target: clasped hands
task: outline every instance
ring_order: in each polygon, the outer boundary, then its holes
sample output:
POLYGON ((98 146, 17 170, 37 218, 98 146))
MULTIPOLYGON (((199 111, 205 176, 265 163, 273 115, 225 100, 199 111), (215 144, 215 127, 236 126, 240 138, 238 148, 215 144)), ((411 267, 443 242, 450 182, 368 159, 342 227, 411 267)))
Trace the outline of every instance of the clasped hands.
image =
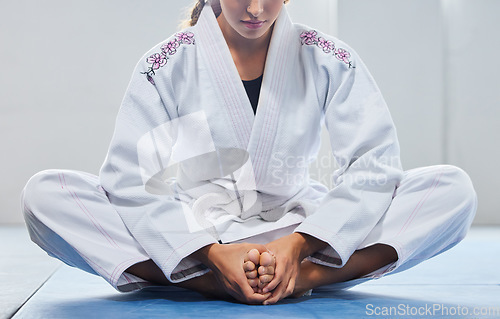
POLYGON ((284 298, 294 294, 302 260, 314 252, 326 246, 324 242, 305 234, 299 233, 293 233, 264 245, 244 243, 238 244, 212 244, 199 250, 196 257, 213 271, 219 283, 229 295, 241 302, 249 304, 273 304, 284 298))

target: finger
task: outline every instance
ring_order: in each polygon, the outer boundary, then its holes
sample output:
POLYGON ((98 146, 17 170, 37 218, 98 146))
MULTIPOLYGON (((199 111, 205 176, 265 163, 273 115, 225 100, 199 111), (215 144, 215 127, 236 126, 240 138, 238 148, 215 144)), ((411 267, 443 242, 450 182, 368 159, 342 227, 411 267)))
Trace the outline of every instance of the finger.
POLYGON ((263 289, 267 284, 268 283, 264 283, 259 280, 258 286, 261 290, 262 292, 263 290, 263 289))
POLYGON ((248 297, 247 303, 252 304, 262 304, 267 300, 268 300, 271 295, 271 293, 262 294, 260 293, 253 293, 253 294, 249 299, 248 297))
POLYGON ((258 284, 259 292, 263 294, 264 294, 263 290, 267 285, 268 283, 263 284, 261 285, 259 280, 259 286, 258 284))
POLYGON ((275 273, 274 277, 273 278, 267 285, 263 290, 264 293, 275 290, 278 286, 279 285, 281 284, 283 277, 281 274, 275 273))
POLYGON ((286 289, 285 284, 281 283, 272 291, 272 296, 269 298, 263 303, 264 305, 273 304, 277 303, 281 298, 286 289))
POLYGON ((242 291, 243 293, 243 302, 250 304, 261 304, 271 296, 271 293, 267 293, 263 294, 255 292, 255 288, 251 288, 249 286, 247 290, 245 287, 242 291))
POLYGON ((293 294, 293 293, 295 286, 296 279, 292 276, 289 281, 287 285, 283 284, 283 283, 278 286, 273 292, 273 293, 272 297, 267 300, 264 304, 273 304, 293 294))
POLYGON ((238 280, 233 283, 233 288, 230 294, 236 299, 242 302, 249 304, 261 304, 271 296, 271 293, 259 293, 255 292, 255 288, 251 287, 248 280, 242 281, 238 280))
POLYGON ((259 287, 262 288, 267 284, 273 279, 273 276, 271 275, 264 275, 259 277, 259 287))

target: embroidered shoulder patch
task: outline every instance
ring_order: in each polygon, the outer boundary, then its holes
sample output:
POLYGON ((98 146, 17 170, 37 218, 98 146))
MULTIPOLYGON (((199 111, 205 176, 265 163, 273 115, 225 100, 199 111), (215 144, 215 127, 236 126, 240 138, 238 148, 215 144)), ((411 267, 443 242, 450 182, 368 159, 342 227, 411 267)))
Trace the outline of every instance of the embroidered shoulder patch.
POLYGON ((151 65, 146 72, 141 72, 141 74, 146 74, 146 78, 151 84, 156 85, 152 76, 155 75, 155 71, 166 65, 170 56, 174 55, 179 47, 184 44, 187 45, 195 44, 194 34, 190 32, 181 32, 174 35, 174 39, 166 43, 161 46, 161 52, 153 54, 146 59, 147 63, 151 64, 151 65))
POLYGON ((310 31, 304 31, 300 36, 302 45, 315 45, 322 49, 326 53, 331 53, 339 60, 347 64, 349 68, 355 68, 355 67, 350 59, 351 55, 348 51, 342 48, 336 48, 335 44, 333 41, 322 38, 317 36, 317 31, 312 30, 310 31))

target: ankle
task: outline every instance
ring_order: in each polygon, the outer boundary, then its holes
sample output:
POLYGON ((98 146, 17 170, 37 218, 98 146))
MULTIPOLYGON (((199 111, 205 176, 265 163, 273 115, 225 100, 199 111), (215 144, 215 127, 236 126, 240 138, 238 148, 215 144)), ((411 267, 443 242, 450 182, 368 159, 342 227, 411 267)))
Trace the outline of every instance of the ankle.
POLYGON ((137 263, 131 266, 124 271, 128 273, 153 283, 163 285, 169 285, 171 284, 165 276, 159 267, 150 259, 145 261, 137 263))
POLYGON ((396 250, 392 247, 388 245, 382 244, 376 244, 369 247, 360 250, 355 252, 352 257, 357 260, 356 264, 359 266, 356 274, 356 278, 362 277, 392 263, 396 262, 398 259, 398 255, 396 250))

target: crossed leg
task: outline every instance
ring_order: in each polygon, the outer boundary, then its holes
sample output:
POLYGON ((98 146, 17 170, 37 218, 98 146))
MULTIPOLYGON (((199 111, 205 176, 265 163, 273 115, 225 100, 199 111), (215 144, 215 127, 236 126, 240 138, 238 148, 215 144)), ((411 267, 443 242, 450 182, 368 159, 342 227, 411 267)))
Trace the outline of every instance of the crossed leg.
MULTIPOLYGON (((99 179, 78 172, 62 171, 47 171, 31 179, 25 190, 24 202, 25 214, 32 239, 53 255, 65 261, 65 255, 60 253, 62 243, 88 255, 95 256, 103 264, 116 265, 116 260, 123 260, 123 256, 141 258, 147 255, 129 234, 103 191, 95 192, 99 179), (104 241, 94 242, 80 241, 81 236, 72 235, 72 229, 85 229, 86 236, 100 235, 87 215, 81 213, 79 201, 70 201, 73 188, 78 190, 79 198, 85 201, 85 207, 102 213, 97 215, 101 224, 119 234, 113 238, 126 248, 120 250, 104 241), (59 216, 66 216, 73 224, 61 224, 59 216), (64 205, 46 205, 52 201, 64 203, 64 205), (47 236, 48 227, 53 230, 54 236, 47 236), (44 245, 50 239, 51 245, 44 245), (46 198, 54 199, 47 202, 46 198), (96 256, 96 250, 100 255, 96 256)), ((377 226, 383 228, 385 238, 390 239, 402 235, 406 237, 387 241, 403 246, 421 260, 427 259, 451 247, 464 237, 476 210, 477 200, 470 180, 466 174, 459 170, 450 166, 439 166, 410 171, 402 182, 391 204, 391 208, 377 226), (422 225, 425 225, 425 234, 422 236, 422 225)), ((297 296, 312 288, 337 282, 358 278, 397 260, 397 252, 389 245, 376 244, 356 251, 343 268, 331 268, 306 261, 302 262, 293 294, 297 296)), ((274 275, 275 268, 280 266, 264 260, 263 256, 248 258, 254 266, 241 259, 241 270, 254 278, 242 278, 250 281, 249 286, 260 290, 274 275)), ((175 285, 218 298, 230 298, 212 271, 206 274, 175 285)), ((148 281, 163 285, 172 285, 152 260, 146 260, 130 267, 125 271, 148 281)), ((81 257, 80 260, 70 260, 72 265, 84 269, 93 269, 81 257)), ((370 240, 373 244, 381 239, 377 237, 380 231, 374 231, 370 240)), ((111 268, 107 271, 99 274, 108 280, 113 281, 105 273, 112 273, 117 268, 111 268)), ((415 264, 408 263, 409 267, 415 264)))

